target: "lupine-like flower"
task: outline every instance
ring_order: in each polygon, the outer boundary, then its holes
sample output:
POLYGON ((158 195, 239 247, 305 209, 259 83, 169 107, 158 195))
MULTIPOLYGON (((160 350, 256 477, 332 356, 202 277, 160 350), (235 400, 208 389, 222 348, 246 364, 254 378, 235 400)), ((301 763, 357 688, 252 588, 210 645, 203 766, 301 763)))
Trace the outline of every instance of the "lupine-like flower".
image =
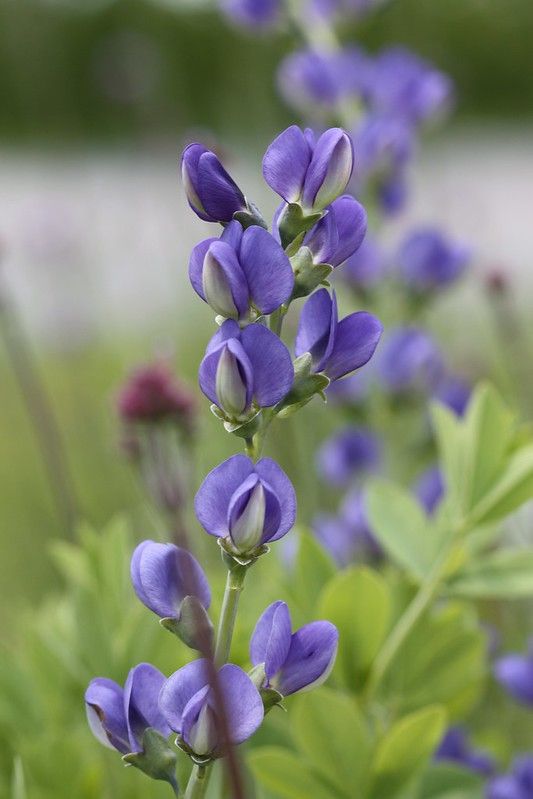
MULTIPOLYGON (((202 658, 188 664, 171 675, 162 688, 159 698, 159 706, 171 729, 179 734, 184 744, 198 757, 206 758, 220 755, 220 742, 217 729, 217 708, 213 689, 209 684, 207 662, 202 658)), ((264 714, 263 703, 257 689, 246 673, 236 665, 226 664, 221 667, 218 673, 218 681, 224 697, 224 707, 231 743, 237 745, 251 737, 261 724, 264 714)))
POLYGON ((442 374, 443 366, 442 356, 436 344, 428 333, 418 328, 406 327, 391 331, 380 352, 380 356, 376 365, 376 369, 384 388, 392 393, 399 394, 421 391, 429 391, 437 385, 442 374))
POLYGON ((221 6, 223 11, 231 20, 244 27, 261 29, 275 26, 279 21, 281 17, 282 5, 282 0, 221 0, 221 6))
POLYGON ((253 402, 258 408, 275 406, 288 392, 293 382, 294 371, 290 354, 283 342, 262 324, 256 323, 241 329, 235 320, 226 320, 209 343, 199 369, 199 383, 204 394, 229 417, 235 419, 244 419, 250 414, 253 402))
POLYGON ((457 416, 462 417, 464 414, 468 405, 472 391, 471 386, 464 380, 456 375, 450 374, 445 374, 439 382, 433 394, 433 399, 437 400, 453 411, 457 416))
POLYGON ((325 263, 335 267, 339 266, 354 254, 361 246, 366 233, 367 225, 367 215, 365 210, 359 202, 349 195, 343 195, 335 200, 328 208, 327 212, 305 236, 303 243, 311 252, 314 264, 325 263))
POLYGON ((345 567, 361 558, 378 559, 382 554, 382 550, 370 526, 366 509, 365 493, 359 489, 355 489, 348 494, 342 504, 338 515, 321 514, 317 516, 313 522, 313 528, 315 535, 341 568, 345 567))
POLYGON ((212 307, 214 311, 224 317, 242 320, 249 319, 252 304, 261 314, 270 314, 290 298, 294 284, 294 277, 290 262, 278 241, 264 229, 255 225, 249 227, 244 231, 239 222, 234 220, 228 224, 220 239, 210 238, 200 243, 193 249, 189 264, 189 273, 192 285, 200 297, 212 307))
POLYGON ((427 228, 415 231, 410 234, 400 246, 397 257, 400 274, 407 285, 416 293, 425 293, 445 286, 457 280, 464 272, 470 259, 470 251, 462 245, 449 241, 439 230, 427 228))
POLYGON ((182 602, 188 596, 195 596, 206 610, 210 607, 211 596, 210 587, 202 567, 190 552, 173 544, 164 544, 146 540, 135 548, 131 561, 131 576, 133 587, 140 601, 162 619, 180 619, 182 602))
POLYGON ((233 219, 234 213, 247 209, 246 201, 242 192, 224 168, 216 155, 199 143, 192 143, 186 147, 183 153, 181 165, 183 182, 189 205, 198 216, 205 221, 227 223, 233 219))
POLYGON ((229 541, 233 549, 241 553, 248 553, 267 543, 280 539, 293 527, 296 514, 296 496, 290 480, 276 462, 269 458, 262 458, 255 464, 247 456, 238 454, 231 457, 211 471, 204 480, 195 498, 195 507, 197 518, 208 533, 229 541))
POLYGON ((381 444, 377 436, 369 430, 359 427, 347 427, 335 434, 322 445, 317 454, 317 464, 320 475, 333 485, 341 486, 347 484, 353 477, 370 472, 375 471, 379 464, 381 457, 381 444))
POLYGON ((268 148, 263 159, 263 174, 268 185, 288 203, 298 203, 306 210, 320 211, 333 202, 345 189, 351 177, 354 157, 351 139, 341 128, 332 128, 326 131, 316 140, 312 131, 308 129, 304 132, 296 126, 291 126, 279 135, 268 148))
POLYGON ((323 372, 333 381, 361 367, 368 362, 374 353, 382 333, 382 326, 377 318, 366 312, 356 312, 339 321, 336 295, 331 296, 326 289, 321 289, 313 294, 306 302, 301 313, 295 345, 295 352, 298 357, 307 352, 311 353, 314 372, 323 372))
POLYGON ((124 689, 110 678, 96 678, 91 681, 85 693, 85 702, 89 725, 96 738, 107 747, 116 749, 123 754, 141 752, 143 747, 142 741, 144 733, 148 728, 154 729, 164 737, 170 735, 170 729, 158 707, 158 697, 165 680, 165 676, 152 665, 143 663, 130 670, 124 689))
POLYGON ((356 290, 363 292, 367 291, 373 287, 383 278, 387 266, 385 254, 377 241, 367 234, 360 246, 346 261, 339 273, 339 277, 349 286, 356 290))
POLYGON ((532 799, 533 795, 533 756, 524 755, 515 759, 512 765, 511 771, 507 774, 498 776, 492 779, 487 788, 486 795, 486 799, 532 799))
POLYGON ((316 17, 323 20, 331 20, 337 17, 348 16, 359 17, 370 11, 373 6, 383 3, 383 0, 309 0, 309 11, 316 17))
POLYGON ((531 640, 527 654, 523 655, 516 653, 506 655, 498 659, 495 664, 494 671, 495 676, 498 681, 510 695, 520 703, 529 706, 533 706, 533 640, 531 640))
POLYGON ((494 761, 492 757, 485 752, 474 749, 470 742, 464 729, 460 727, 456 726, 448 729, 441 742, 435 754, 435 759, 441 761, 450 761, 470 770, 478 773, 484 776, 490 776, 494 771, 494 761))
POLYGON ((283 601, 277 601, 267 608, 258 621, 251 639, 250 650, 251 663, 255 666, 264 666, 265 680, 261 687, 274 689, 284 696, 319 686, 327 679, 334 665, 338 643, 338 632, 336 627, 328 621, 316 621, 306 625, 293 633, 289 609, 283 601))
POLYGON ((174 419, 186 429, 190 429, 194 422, 196 403, 195 398, 186 386, 179 382, 165 363, 160 362, 139 368, 130 376, 121 389, 117 398, 117 408, 122 420, 128 423, 158 422, 164 419, 174 419))
POLYGON ((444 478, 441 469, 437 466, 429 468, 422 473, 416 482, 414 488, 414 493, 428 515, 433 515, 444 496, 445 490, 444 478))

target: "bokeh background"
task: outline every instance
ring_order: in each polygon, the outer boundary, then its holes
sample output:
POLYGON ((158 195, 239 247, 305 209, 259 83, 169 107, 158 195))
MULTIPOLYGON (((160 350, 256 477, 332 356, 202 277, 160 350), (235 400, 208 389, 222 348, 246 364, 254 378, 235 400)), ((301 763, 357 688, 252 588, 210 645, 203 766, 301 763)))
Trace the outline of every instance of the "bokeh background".
MULTIPOLYGON (((191 385, 207 336, 207 310, 195 301, 186 276, 187 251, 205 232, 205 226, 188 212, 177 177, 178 152, 184 142, 198 135, 219 148, 240 184, 269 214, 274 206, 261 181, 260 158, 268 141, 294 118, 275 93, 275 67, 292 45, 289 35, 257 38, 231 27, 206 0, 0 0, 0 270, 3 317, 15 315, 28 340, 60 426, 81 514, 97 527, 124 509, 131 515, 139 535, 147 535, 151 523, 140 488, 118 448, 112 398, 129 368, 156 355, 170 356, 191 385)), ((458 104, 451 124, 427 138, 413 177, 413 203, 396 225, 405 226, 409 219, 437 221, 453 235, 471 243, 476 256, 473 274, 460 293, 440 303, 434 323, 456 350, 456 361, 498 375, 500 357, 482 290, 483 276, 496 267, 510 277, 518 310, 526 323, 533 291, 530 236, 533 204, 533 4, 528 0, 395 0, 360 25, 356 37, 371 50, 393 42, 408 45, 452 75, 458 87, 458 104)), ((34 606, 59 579, 47 554, 49 540, 71 534, 57 513, 23 399, 4 345, 12 327, 7 319, 0 346, 0 622, 6 638, 14 632, 20 607, 34 606)), ((225 446, 216 424, 203 413, 199 471, 215 464, 225 446)), ((312 448, 321 434, 302 414, 300 446, 312 448)))

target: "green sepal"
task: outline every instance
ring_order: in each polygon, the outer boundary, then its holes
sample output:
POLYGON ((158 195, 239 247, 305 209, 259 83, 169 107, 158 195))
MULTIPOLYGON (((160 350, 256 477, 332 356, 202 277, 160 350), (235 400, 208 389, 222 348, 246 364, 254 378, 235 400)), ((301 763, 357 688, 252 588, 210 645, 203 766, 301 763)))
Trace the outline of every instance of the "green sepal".
POLYGON ((286 708, 283 704, 284 696, 278 691, 271 687, 260 689, 260 694, 263 701, 264 710, 265 714, 275 707, 279 707, 286 712, 286 708))
POLYGON ((316 288, 320 285, 327 283, 327 279, 333 270, 332 265, 324 263, 315 264, 310 249, 303 245, 290 260, 293 270, 295 278, 294 288, 291 297, 292 300, 302 297, 308 296, 316 288))
POLYGON ((247 210, 238 211, 233 214, 233 219, 239 222, 244 229, 254 225, 259 226, 267 230, 268 230, 268 226, 257 207, 252 203, 247 201, 247 210))
POLYGON ((208 765, 215 759, 215 755, 211 755, 201 756, 196 754, 184 740, 181 736, 178 736, 175 741, 177 747, 191 758, 191 759, 197 766, 204 767, 208 765))
POLYGON ((173 633, 187 646, 192 649, 203 652, 209 652, 212 647, 214 632, 212 623, 206 610, 201 603, 197 596, 185 596, 180 606, 178 618, 164 618, 160 620, 161 626, 173 633))
POLYGON ((278 222, 278 226, 282 245, 285 249, 301 234, 307 231, 322 218, 323 214, 322 212, 305 213, 302 207, 297 203, 290 203, 286 205, 278 222))
POLYGON ((257 689, 260 691, 264 684, 266 680, 265 663, 263 662, 253 667, 248 673, 249 677, 257 689))
POLYGON ((122 761, 129 766, 134 766, 153 779, 165 781, 171 784, 177 794, 178 788, 175 774, 177 759, 176 753, 169 745, 166 739, 153 728, 147 728, 144 733, 142 742, 143 751, 139 753, 130 753, 123 756, 122 761))
POLYGON ((330 385, 330 379, 325 375, 321 373, 316 374, 311 372, 312 366, 312 358, 310 353, 305 353, 294 360, 294 371, 295 375, 292 388, 283 400, 276 407, 276 412, 281 418, 285 418, 308 403, 317 393, 324 398, 323 392, 330 385))
POLYGON ((227 419, 224 422, 224 427, 226 431, 242 438, 250 438, 259 430, 261 423, 261 412, 259 409, 253 416, 246 420, 242 421, 235 421, 227 419))
POLYGON ((263 555, 268 553, 271 549, 265 544, 261 545, 250 552, 242 553, 234 549, 230 538, 219 538, 218 543, 222 551, 222 557, 227 566, 230 570, 241 567, 247 568, 254 564, 257 559, 263 555))

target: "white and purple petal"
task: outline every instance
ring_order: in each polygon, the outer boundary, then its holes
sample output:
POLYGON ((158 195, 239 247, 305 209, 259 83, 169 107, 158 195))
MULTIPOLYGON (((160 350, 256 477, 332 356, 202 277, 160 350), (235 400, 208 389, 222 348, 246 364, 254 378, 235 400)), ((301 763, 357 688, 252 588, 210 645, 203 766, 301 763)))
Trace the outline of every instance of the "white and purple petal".
POLYGON ((225 708, 231 742, 236 745, 240 744, 252 736, 262 723, 264 715, 263 701, 257 689, 247 674, 238 666, 231 664, 225 664, 219 671, 220 686, 224 696, 225 708))
POLYGON ((203 659, 198 659, 186 665, 170 676, 162 686, 158 699, 159 708, 171 729, 178 733, 182 730, 183 713, 191 699, 208 684, 208 674, 207 661, 203 659))
POLYGON ((108 748, 113 748, 124 754, 130 751, 128 731, 124 708, 124 693, 122 687, 112 680, 107 678, 95 678, 90 683, 85 693, 85 700, 88 723, 91 730, 97 739, 108 748))
POLYGON ((295 491, 291 481, 278 464, 272 458, 261 458, 255 466, 256 471, 264 483, 270 486, 278 500, 281 510, 281 514, 278 527, 271 537, 265 539, 265 542, 277 540, 286 534, 294 525, 296 516, 297 504, 295 491))
POLYGON ((166 680, 165 676, 151 664, 141 663, 130 671, 124 687, 124 711, 126 719, 131 753, 142 751, 143 735, 147 728, 153 728, 166 738, 170 733, 170 729, 163 716, 158 706, 158 698, 162 687, 166 680))
POLYGON ((312 156, 312 149, 305 135, 298 126, 293 125, 280 134, 268 147, 263 160, 263 176, 268 185, 287 202, 291 203, 299 200, 305 178, 312 156))
POLYGON ((274 682, 274 686, 285 696, 304 690, 308 690, 321 684, 327 679, 334 665, 338 643, 338 632, 336 627, 328 621, 315 621, 303 627, 293 634, 288 655, 282 668, 274 682))
POLYGON ((199 157, 197 169, 197 193, 208 216, 213 220, 226 223, 232 221, 234 212, 246 209, 246 204, 243 194, 235 182, 224 168, 214 153, 207 151, 199 157))
POLYGON ((322 134, 316 144, 310 164, 306 174, 302 197, 304 207, 311 209, 319 210, 327 206, 345 190, 351 176, 353 168, 353 146, 350 138, 347 133, 340 128, 331 128, 322 134))
POLYGON ((206 476, 195 497, 195 510, 198 520, 209 534, 219 537, 225 537, 229 535, 228 518, 228 511, 232 497, 237 490, 255 470, 251 459, 244 455, 239 454, 231 457, 215 468, 206 476))
POLYGON ((285 397, 292 385, 294 377, 294 371, 290 354, 284 343, 272 332, 261 324, 256 323, 246 327, 241 334, 242 345, 251 363, 253 374, 253 396, 260 407, 271 407, 285 397))
POLYGON ((240 249, 240 263, 247 280, 250 295, 254 303, 261 313, 269 314, 278 308, 290 298, 294 284, 294 275, 289 259, 281 246, 270 233, 258 226, 251 226, 244 232, 240 249))
POLYGON ((250 658, 253 666, 264 664, 266 677, 268 682, 281 669, 288 655, 291 643, 291 619, 289 609, 284 601, 276 601, 265 610, 259 619, 253 632, 250 644, 250 658))

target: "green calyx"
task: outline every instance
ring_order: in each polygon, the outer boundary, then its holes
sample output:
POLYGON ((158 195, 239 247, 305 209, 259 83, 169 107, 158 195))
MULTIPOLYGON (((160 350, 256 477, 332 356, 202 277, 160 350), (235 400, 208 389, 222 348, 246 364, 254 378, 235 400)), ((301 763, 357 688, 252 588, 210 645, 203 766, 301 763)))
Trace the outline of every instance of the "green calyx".
POLYGON ((165 738, 153 728, 147 728, 144 733, 142 743, 144 751, 137 753, 131 753, 124 755, 122 759, 127 766, 134 766, 153 779, 169 782, 177 795, 178 787, 175 774, 177 758, 176 753, 170 746, 165 738))
POLYGON ((306 297, 320 285, 329 285, 327 279, 333 270, 332 265, 324 263, 315 264, 310 249, 303 245, 290 259, 295 278, 295 283, 291 299, 306 297))
POLYGON ((186 596, 181 603, 179 611, 179 617, 164 618, 160 620, 160 625, 174 634, 190 648, 207 654, 211 651, 214 634, 213 625, 206 610, 196 596, 186 596))
POLYGON ((301 408, 305 405, 317 394, 321 396, 325 401, 325 397, 323 393, 330 383, 329 378, 325 375, 320 373, 316 374, 312 372, 312 358, 310 353, 305 353, 294 360, 294 369, 295 375, 293 385, 290 391, 276 408, 277 415, 281 418, 285 418, 301 408))

